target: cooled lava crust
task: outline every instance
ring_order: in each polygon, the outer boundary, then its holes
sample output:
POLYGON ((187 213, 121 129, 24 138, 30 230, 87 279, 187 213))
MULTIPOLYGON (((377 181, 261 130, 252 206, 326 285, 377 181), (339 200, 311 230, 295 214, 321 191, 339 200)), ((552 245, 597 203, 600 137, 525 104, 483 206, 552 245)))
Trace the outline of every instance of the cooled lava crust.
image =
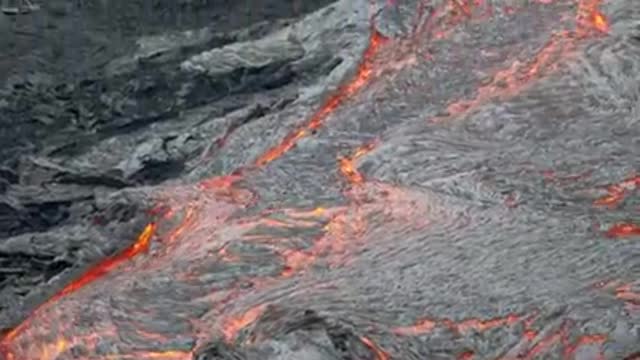
POLYGON ((640 359, 640 72, 640 7, 635 0, 502 0, 174 1, 170 6, 151 1, 73 2, 54 0, 35 13, 0 18, 7 52, 0 60, 0 188, 0 358, 6 360, 127 359, 378 360, 473 359, 640 359))

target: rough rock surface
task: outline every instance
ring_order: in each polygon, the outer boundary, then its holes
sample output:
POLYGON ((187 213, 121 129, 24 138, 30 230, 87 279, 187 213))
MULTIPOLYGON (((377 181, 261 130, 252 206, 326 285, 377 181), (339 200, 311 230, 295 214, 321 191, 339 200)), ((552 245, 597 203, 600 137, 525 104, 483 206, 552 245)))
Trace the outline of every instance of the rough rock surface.
POLYGON ((2 326, 7 327, 18 316, 16 304, 38 302, 88 266, 122 249, 134 238, 149 218, 145 211, 153 206, 146 185, 157 185, 169 180, 188 181, 189 176, 216 147, 216 143, 236 129, 252 121, 282 110, 298 96, 296 90, 301 81, 313 82, 333 70, 334 66, 315 56, 304 56, 303 47, 293 39, 272 37, 300 17, 332 2, 320 0, 312 2, 257 1, 253 3, 230 2, 223 6, 215 2, 177 2, 173 5, 150 6, 149 1, 121 1, 76 3, 69 1, 48 1, 39 12, 19 17, 0 16, 3 34, 0 47, 7 50, 0 71, 0 79, 6 80, 0 94, 0 301, 0 317, 2 326), (204 58, 212 62, 206 72, 180 68, 204 58), (26 32, 38 38, 37 43, 24 37, 26 32), (94 51, 88 60, 78 55, 94 51), (230 60, 223 62, 214 56, 223 56, 230 60))
POLYGON ((391 359, 636 359, 640 353, 640 176, 640 11, 633 0, 517 1, 408 0, 226 1, 75 1, 49 0, 38 13, 11 18, 0 15, 0 48, 10 50, 0 55, 0 253, 0 328, 8 331, 0 341, 0 358, 12 359, 391 359))

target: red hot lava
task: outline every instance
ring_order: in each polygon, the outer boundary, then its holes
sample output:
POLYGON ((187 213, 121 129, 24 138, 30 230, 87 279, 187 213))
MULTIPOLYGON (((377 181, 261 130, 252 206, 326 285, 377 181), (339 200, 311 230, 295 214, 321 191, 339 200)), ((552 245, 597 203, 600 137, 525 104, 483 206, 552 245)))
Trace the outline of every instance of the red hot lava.
MULTIPOLYGON (((255 287, 299 274, 323 257, 330 266, 342 266, 349 252, 360 243, 368 230, 367 217, 372 214, 382 214, 392 227, 394 223, 412 221, 417 229, 432 221, 434 204, 422 194, 365 179, 354 163, 373 149, 377 143, 371 143, 356 150, 352 156, 338 159, 338 170, 351 187, 344 192, 350 202, 347 206, 306 212, 296 209, 284 209, 292 222, 284 223, 262 217, 239 220, 232 215, 249 206, 254 199, 249 192, 237 187, 243 177, 242 172, 203 181, 197 189, 173 189, 166 194, 171 206, 167 219, 179 212, 184 215, 182 222, 169 233, 157 235, 159 248, 151 249, 151 242, 158 229, 156 223, 149 224, 134 244, 119 254, 96 265, 37 309, 21 324, 8 333, 0 343, 0 353, 8 360, 53 360, 79 352, 90 359, 191 359, 194 353, 191 349, 176 350, 172 341, 176 339, 160 332, 137 328, 132 330, 155 348, 145 350, 121 340, 127 336, 112 316, 113 307, 130 317, 143 314, 147 317, 164 316, 156 309, 166 305, 157 303, 165 293, 155 293, 149 304, 130 304, 127 299, 138 291, 146 290, 137 279, 162 282, 163 278, 182 279, 194 288, 205 289, 208 293, 186 301, 189 308, 207 304, 212 309, 200 320, 186 319, 192 327, 184 332, 201 342, 212 335, 208 329, 219 327, 223 339, 231 343, 240 331, 256 321, 265 312, 265 305, 258 305, 236 315, 228 315, 226 306, 244 292, 240 284, 233 284, 230 290, 223 290, 207 281, 197 267, 241 259, 227 251, 225 245, 231 241, 270 241, 249 232, 259 225, 280 226, 316 226, 319 220, 325 221, 322 233, 308 249, 291 249, 272 242, 273 249, 283 260, 283 271, 268 278, 252 279, 255 287), (124 344, 104 344, 110 340, 124 344), (107 288, 113 295, 103 294, 107 288), (410 208, 398 204, 413 204, 410 208)), ((602 335, 586 335, 573 342, 568 341, 566 326, 542 338, 532 325, 531 316, 511 314, 493 319, 469 319, 457 322, 445 319, 423 319, 412 325, 393 329, 397 335, 412 336, 429 333, 438 327, 445 327, 457 333, 483 332, 520 323, 524 324, 523 340, 527 349, 525 358, 532 358, 558 343, 562 344, 566 356, 573 355, 580 346, 603 343, 607 338, 602 335)), ((450 103, 448 109, 452 117, 467 113, 497 97, 512 97, 544 71, 548 71, 571 50, 575 43, 569 34, 563 32, 557 35, 527 64, 515 63, 510 68, 496 72, 493 82, 478 89, 473 99, 450 103)), ((260 168, 279 158, 294 147, 298 141, 322 126, 329 115, 360 91, 380 72, 375 68, 377 52, 389 41, 372 28, 370 42, 354 77, 326 100, 304 125, 288 134, 281 142, 257 158, 254 165, 260 168)), ((437 24, 429 20, 417 32, 431 30, 436 39, 445 37, 453 26, 473 17, 475 7, 483 5, 483 1, 452 1, 447 3, 448 21, 437 24)), ((576 34, 582 37, 608 31, 607 20, 599 10, 600 0, 579 0, 576 34)), ((391 359, 390 355, 366 336, 360 339, 378 360, 391 359)), ((610 199, 602 201, 608 204, 620 202, 621 190, 610 188, 610 199)), ((635 301, 636 295, 629 289, 621 289, 617 295, 626 301, 635 301)), ((475 353, 467 351, 460 354, 460 359, 472 359, 475 353)), ((182 310, 177 301, 170 308, 178 314, 182 310)), ((623 227, 625 233, 635 233, 638 229, 623 227)))

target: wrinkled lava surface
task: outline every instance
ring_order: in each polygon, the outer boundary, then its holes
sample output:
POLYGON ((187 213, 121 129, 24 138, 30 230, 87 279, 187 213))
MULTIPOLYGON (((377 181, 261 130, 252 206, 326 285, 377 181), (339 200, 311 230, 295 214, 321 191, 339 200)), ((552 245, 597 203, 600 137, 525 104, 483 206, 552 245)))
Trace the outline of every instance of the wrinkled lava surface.
MULTIPOLYGON (((444 1, 344 1, 296 18, 282 28, 300 37, 279 62, 300 61, 329 43, 353 54, 353 63, 343 54, 343 64, 310 80, 299 80, 286 91, 298 94, 288 103, 272 105, 274 115, 240 123, 230 120, 216 138, 209 138, 190 171, 176 180, 144 185, 150 202, 149 221, 129 244, 56 284, 56 292, 20 309, 23 315, 9 324, 0 342, 0 356, 7 360, 128 359, 639 359, 640 355, 640 178, 640 12, 632 0, 444 1)), ((179 71, 219 76, 220 68, 207 68, 207 60, 234 50, 231 46, 185 59, 179 71)), ((268 54, 278 36, 251 45, 268 54)), ((254 93, 283 87, 269 82, 254 93)), ((261 62, 261 55, 246 61, 261 62)))

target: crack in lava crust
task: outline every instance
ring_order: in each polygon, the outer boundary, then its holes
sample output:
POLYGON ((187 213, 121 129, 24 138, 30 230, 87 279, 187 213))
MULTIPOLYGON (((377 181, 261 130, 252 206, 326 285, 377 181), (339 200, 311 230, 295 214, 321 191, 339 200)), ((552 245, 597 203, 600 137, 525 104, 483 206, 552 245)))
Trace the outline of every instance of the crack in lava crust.
MULTIPOLYGON (((380 145, 378 140, 357 148, 349 157, 339 157, 337 170, 344 184, 345 205, 312 209, 286 208, 251 215, 247 212, 258 200, 251 191, 240 187, 248 170, 259 170, 286 154, 302 139, 321 127, 331 114, 382 74, 375 59, 382 47, 395 45, 372 27, 370 42, 354 77, 329 97, 304 125, 293 130, 279 143, 257 158, 251 168, 241 169, 231 175, 206 180, 194 187, 167 189, 159 196, 167 202, 160 220, 149 224, 134 244, 121 253, 98 264, 37 309, 21 324, 5 335, 0 344, 0 353, 8 360, 48 360, 72 358, 105 359, 192 359, 197 350, 216 337, 231 344, 266 312, 268 303, 237 306, 240 299, 249 292, 266 291, 275 285, 287 284, 318 266, 331 270, 348 266, 357 260, 355 255, 380 238, 371 235, 383 225, 386 233, 419 231, 430 226, 464 226, 454 214, 458 209, 434 194, 367 179, 356 163, 380 145), (163 223, 182 216, 178 226, 164 230, 163 223), (291 236, 296 230, 307 235, 291 236), (257 248, 260 256, 250 256, 257 248)), ((475 98, 450 102, 447 119, 463 116, 491 101, 515 96, 543 74, 555 70, 557 64, 576 48, 576 39, 608 32, 607 20, 599 10, 600 0, 580 0, 578 4, 576 33, 560 32, 528 64, 515 63, 508 69, 495 72, 493 81, 477 89, 475 98)), ((607 336, 600 334, 583 335, 576 339, 569 339, 569 320, 546 334, 533 326, 536 314, 511 314, 489 319, 471 318, 459 321, 435 318, 419 319, 412 325, 396 326, 391 332, 402 337, 413 337, 431 333, 443 327, 456 333, 487 332, 493 329, 523 325, 522 341, 503 358, 532 359, 560 343, 565 358, 572 358, 580 347, 604 344, 607 336)), ((411 41, 420 41, 419 35, 429 31, 437 41, 449 37, 456 26, 475 16, 474 8, 483 1, 451 1, 430 15, 429 19, 447 12, 447 20, 434 25, 431 19, 416 28, 411 41)), ((596 205, 615 206, 640 184, 636 178, 608 187, 608 195, 596 201, 596 205)), ((633 286, 622 284, 615 288, 615 297, 628 304, 637 305, 640 297, 633 286)), ((387 360, 392 355, 369 336, 361 336, 360 341, 369 349, 373 358, 387 360)), ((611 236, 640 235, 638 228, 630 224, 617 224, 609 230, 611 236)), ((472 359, 473 351, 463 351, 458 358, 472 359)))

